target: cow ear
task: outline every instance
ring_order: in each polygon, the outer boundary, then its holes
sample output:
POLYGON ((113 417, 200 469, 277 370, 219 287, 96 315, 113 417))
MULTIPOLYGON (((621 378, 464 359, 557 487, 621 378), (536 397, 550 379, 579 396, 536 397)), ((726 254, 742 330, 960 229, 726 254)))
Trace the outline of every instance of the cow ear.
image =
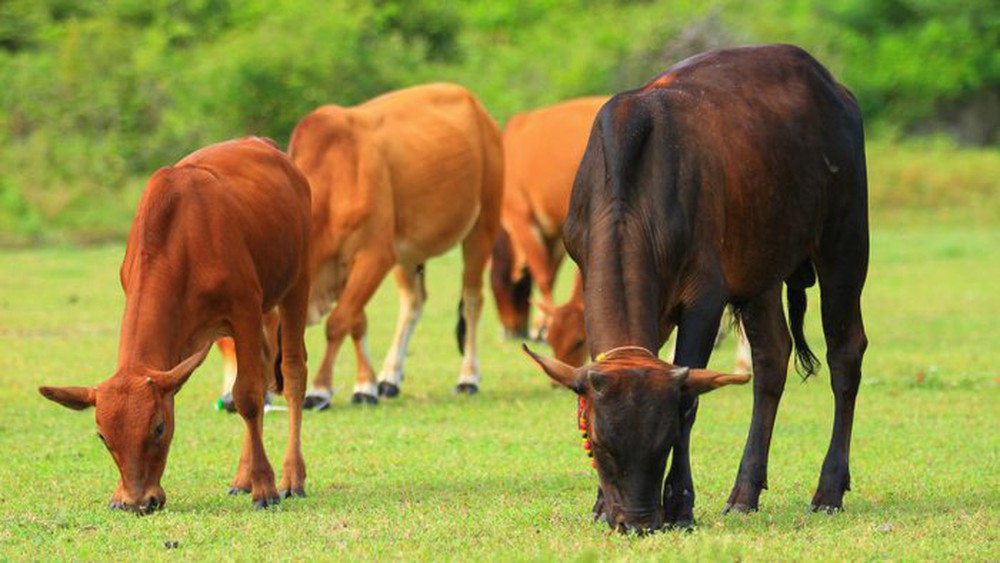
POLYGON ((92 407, 96 405, 96 390, 92 387, 55 387, 41 386, 38 390, 45 398, 71 409, 76 410, 83 410, 92 407))
POLYGON ((543 357, 530 350, 526 344, 522 344, 522 348, 542 369, 548 376, 558 383, 572 390, 578 394, 583 393, 583 386, 577 369, 557 359, 543 357))
POLYGON ((607 376, 596 370, 589 370, 587 373, 587 379, 589 386, 594 393, 600 395, 607 388, 608 380, 607 376))
POLYGON ((690 369, 683 366, 675 369, 671 376, 686 390, 695 394, 700 394, 708 392, 723 386, 734 384, 744 384, 750 381, 751 377, 749 374, 727 374, 705 369, 690 369))
POLYGON ((196 352, 170 370, 165 372, 157 371, 151 372, 148 382, 154 383, 164 392, 168 394, 173 394, 177 392, 188 379, 193 372, 205 359, 211 347, 211 341, 200 350, 196 352))

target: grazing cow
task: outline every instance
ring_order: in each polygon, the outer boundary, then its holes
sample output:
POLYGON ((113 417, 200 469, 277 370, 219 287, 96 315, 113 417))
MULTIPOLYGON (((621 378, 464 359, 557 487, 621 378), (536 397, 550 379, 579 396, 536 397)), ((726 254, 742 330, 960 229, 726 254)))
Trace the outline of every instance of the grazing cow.
MULTIPOLYGON (((595 116, 608 97, 603 96, 574 99, 555 105, 516 115, 508 121, 503 134, 505 161, 503 210, 501 220, 503 234, 494 247, 491 281, 500 319, 508 336, 527 337, 530 293, 532 281, 536 282, 541 293, 541 303, 547 307, 553 306, 552 289, 559 266, 565 253, 562 236, 573 180, 585 149, 588 136, 595 116), (509 246, 504 239, 506 234, 511 238, 509 246)), ((540 338, 547 323, 543 308, 543 316, 536 320, 536 330, 540 338)))
MULTIPOLYGON (((574 280, 573 293, 567 302, 556 307, 549 307, 541 303, 536 303, 545 312, 549 319, 548 329, 545 337, 552 350, 555 358, 572 366, 580 366, 586 362, 587 354, 582 280, 578 272, 574 280)), ((737 344, 734 373, 739 374, 749 373, 751 359, 749 343, 741 330, 736 330, 737 344)), ((722 321, 716 339, 717 346, 726 335, 726 322, 722 321)))
POLYGON ((126 297, 116 373, 95 387, 42 387, 38 390, 47 398, 72 409, 95 407, 98 434, 117 464, 121 477, 110 506, 144 514, 165 505, 166 497, 160 483, 174 431, 174 396, 207 354, 212 341, 221 336, 233 336, 239 365, 234 390, 235 403, 247 426, 241 461, 229 492, 251 492, 255 506, 264 507, 279 502, 279 496, 304 495, 305 468, 299 438, 306 372, 304 340, 309 284, 307 263, 310 225, 308 182, 284 154, 268 139, 246 138, 205 147, 170 167, 160 169, 150 179, 137 208, 120 273, 126 297), (279 486, 262 444, 262 421, 267 359, 271 354, 264 342, 263 317, 276 306, 282 327, 281 347, 284 394, 289 406, 289 442, 279 486))
POLYGON ((358 370, 352 402, 376 404, 379 396, 394 397, 399 394, 407 346, 426 299, 423 263, 461 243, 463 260, 462 295, 460 307, 459 348, 464 353, 456 391, 471 394, 477 392, 481 377, 476 347, 476 328, 481 311, 483 271, 498 231, 503 187, 503 152, 499 129, 473 94, 453 84, 431 84, 388 93, 355 107, 323 106, 304 117, 293 131, 288 154, 309 180, 313 193, 312 210, 310 322, 319 322, 334 300, 336 304, 326 322, 327 349, 305 403, 308 408, 324 409, 331 403, 333 362, 344 338, 349 332, 354 340, 358 370), (388 271, 394 268, 400 296, 400 314, 392 343, 377 380, 367 353, 364 307, 388 271))
POLYGON ((859 303, 868 265, 867 190, 862 119, 854 97, 806 52, 792 45, 772 45, 713 51, 684 60, 642 88, 616 95, 599 112, 573 191, 565 234, 567 250, 582 270, 588 345, 597 362, 577 369, 555 360, 535 358, 549 375, 581 396, 600 483, 595 513, 620 529, 655 529, 663 525, 691 525, 694 494, 689 458, 689 442, 699 391, 739 379, 697 371, 707 364, 725 304, 734 304, 753 348, 754 408, 746 448, 726 510, 755 511, 761 489, 766 488, 768 449, 793 342, 801 374, 813 374, 818 364, 803 336, 806 290, 819 277, 823 324, 835 406, 832 438, 812 503, 813 510, 837 511, 850 484, 848 457, 854 409, 866 339, 859 303), (676 325, 676 368, 654 358, 676 325), (781 285, 787 286, 791 339, 782 306, 781 285), (665 464, 672 449, 672 466, 664 481, 665 464))

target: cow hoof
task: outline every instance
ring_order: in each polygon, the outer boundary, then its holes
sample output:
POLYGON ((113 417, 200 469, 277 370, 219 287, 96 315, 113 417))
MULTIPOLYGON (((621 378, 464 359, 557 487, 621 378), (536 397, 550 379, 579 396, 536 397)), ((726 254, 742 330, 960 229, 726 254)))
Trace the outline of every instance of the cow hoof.
POLYGON ((678 530, 688 532, 693 532, 695 527, 695 523, 693 519, 682 519, 677 521, 666 524, 666 529, 673 530, 678 530))
POLYGON ((400 392, 400 388, 397 385, 387 381, 383 381, 378 383, 378 395, 383 396, 387 398, 394 398, 398 396, 400 392))
POLYGON ((354 405, 364 405, 377 406, 378 402, 378 398, 375 396, 359 392, 355 392, 352 396, 351 403, 354 405))
POLYGON ((753 506, 743 503, 738 502, 736 503, 726 503, 723 510, 723 514, 727 514, 731 512, 747 514, 748 513, 757 512, 757 507, 753 506))
POLYGON ((277 496, 272 497, 267 497, 254 501, 254 508, 259 510, 260 509, 265 509, 269 507, 278 505, 281 499, 277 496))
POLYGON ((304 498, 307 496, 303 488, 298 489, 281 491, 280 496, 281 499, 284 500, 288 498, 304 498))
POLYGON ((838 506, 829 505, 821 504, 811 504, 811 511, 815 513, 824 513, 832 515, 838 513, 842 511, 842 507, 838 506))
POLYGON ((455 388, 455 394, 465 394, 471 396, 477 394, 479 390, 478 385, 473 383, 459 383, 455 388))
POLYGON ((231 495, 238 495, 248 493, 250 492, 250 490, 239 487, 230 487, 228 490, 228 494, 231 495))
POLYGON ((231 393, 225 393, 216 400, 216 410, 231 413, 237 412, 235 402, 231 393))
POLYGON ((324 411, 330 408, 332 395, 329 391, 323 390, 312 390, 304 398, 302 405, 303 409, 308 410, 324 411))

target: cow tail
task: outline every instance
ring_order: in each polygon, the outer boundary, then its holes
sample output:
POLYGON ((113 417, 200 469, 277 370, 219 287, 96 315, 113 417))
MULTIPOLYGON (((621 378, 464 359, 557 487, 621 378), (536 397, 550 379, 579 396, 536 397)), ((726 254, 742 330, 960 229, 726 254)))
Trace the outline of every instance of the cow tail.
POLYGON ((282 353, 282 346, 281 325, 279 321, 277 328, 276 339, 276 350, 274 364, 274 374, 275 392, 279 394, 283 393, 284 380, 283 373, 281 368, 283 356, 282 353))
POLYGON ((460 299, 458 309, 458 320, 456 328, 456 332, 458 347, 460 355, 464 355, 464 344, 467 327, 463 312, 464 310, 464 299, 460 299))
POLYGON ((785 282, 787 299, 790 329, 795 349, 795 364, 797 373, 805 380, 817 372, 820 365, 820 361, 811 350, 806 341, 804 333, 804 320, 807 304, 806 288, 811 287, 815 282, 815 274, 812 263, 807 259, 801 264, 785 282))

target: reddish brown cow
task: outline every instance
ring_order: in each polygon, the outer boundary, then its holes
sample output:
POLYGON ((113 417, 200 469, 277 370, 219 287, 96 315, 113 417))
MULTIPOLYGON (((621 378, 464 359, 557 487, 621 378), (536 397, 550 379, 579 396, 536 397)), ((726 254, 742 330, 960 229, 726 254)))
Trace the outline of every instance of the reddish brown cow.
POLYGON ((251 491, 255 507, 265 507, 288 495, 304 495, 305 466, 300 447, 301 404, 305 390, 306 360, 303 338, 308 300, 309 185, 304 177, 269 139, 246 138, 205 147, 170 167, 160 169, 150 179, 137 207, 120 274, 126 297, 115 375, 94 387, 42 387, 38 390, 46 397, 74 410, 95 407, 98 433, 117 465, 121 476, 110 506, 145 513, 164 506, 167 498, 160 484, 174 431, 174 396, 206 355, 214 338, 233 336, 239 365, 234 390, 235 403, 247 426, 241 461, 229 492, 251 491), (278 487, 261 439, 267 351, 263 335, 263 315, 276 307, 280 316, 284 393, 289 409, 289 442, 278 487))
MULTIPOLYGON (((531 282, 537 283, 543 306, 553 307, 552 290, 556 274, 565 252, 562 240, 562 233, 574 177, 585 149, 588 135, 596 112, 609 98, 602 96, 575 99, 547 107, 516 115, 509 120, 504 130, 504 193, 502 227, 511 240, 509 246, 499 239, 493 251, 493 272, 491 279, 500 319, 507 335, 522 337, 527 335, 531 282)), ((539 336, 543 335, 546 321, 544 313, 535 323, 539 336)))
POLYGON ((327 348, 306 401, 307 407, 324 408, 330 405, 334 359, 348 331, 354 340, 358 370, 352 402, 376 404, 378 395, 393 397, 399 394, 407 346, 425 301, 423 263, 461 243, 463 266, 459 345, 464 354, 456 391, 471 394, 477 392, 481 377, 476 348, 476 331, 482 305, 482 276, 498 231, 503 186, 502 147, 499 129, 473 94, 454 84, 430 84, 389 93, 355 107, 323 106, 303 118, 293 132, 288 154, 309 180, 313 191, 310 320, 317 323, 336 301, 326 323, 327 348), (395 269, 400 296, 400 314, 393 341, 377 380, 367 352, 364 307, 390 269, 395 269))
MULTIPOLYGON (((818 368, 802 332, 807 288, 819 278, 823 324, 835 403, 833 434, 812 503, 813 510, 838 511, 850 485, 849 452, 855 402, 866 344, 860 302, 868 264, 867 190, 862 119, 854 97, 805 51, 785 44, 713 51, 685 60, 640 89, 616 95, 599 112, 574 186, 565 232, 566 249, 582 270, 587 343, 597 363, 575 369, 561 362, 536 358, 548 374, 584 398, 586 419, 600 482, 595 513, 620 529, 648 529, 693 523, 694 491, 689 458, 689 440, 701 384, 693 369, 706 366, 725 305, 734 303, 753 349, 754 409, 745 451, 726 510, 756 511, 761 490, 766 487, 768 449, 793 345, 804 376, 818 368), (678 328, 675 363, 692 368, 687 374, 654 358, 674 327, 678 328), (790 326, 782 309, 781 286, 786 285, 790 326), (663 481, 669 455, 672 466, 663 481)), ((714 382, 734 380, 712 376, 714 382)))

